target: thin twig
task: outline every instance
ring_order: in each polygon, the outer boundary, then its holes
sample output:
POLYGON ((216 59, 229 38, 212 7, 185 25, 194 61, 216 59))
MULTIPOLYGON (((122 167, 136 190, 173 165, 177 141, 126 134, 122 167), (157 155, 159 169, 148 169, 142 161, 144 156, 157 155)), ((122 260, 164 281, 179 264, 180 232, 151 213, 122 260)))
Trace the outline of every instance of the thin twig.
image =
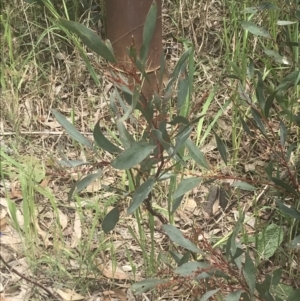
POLYGON ((59 300, 49 289, 45 287, 41 284, 35 281, 30 279, 19 272, 14 268, 9 266, 9 265, 4 259, 0 253, 0 259, 7 268, 9 270, 10 270, 17 275, 28 282, 29 282, 42 289, 43 290, 51 297, 55 300, 59 300))

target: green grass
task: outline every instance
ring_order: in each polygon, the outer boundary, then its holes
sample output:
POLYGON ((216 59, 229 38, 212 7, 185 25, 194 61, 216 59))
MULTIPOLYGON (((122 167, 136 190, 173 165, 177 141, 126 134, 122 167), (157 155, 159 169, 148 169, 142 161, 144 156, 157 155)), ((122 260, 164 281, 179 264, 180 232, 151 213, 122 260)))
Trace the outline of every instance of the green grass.
MULTIPOLYGON (((136 190, 136 174, 121 172, 107 168, 101 180, 101 185, 115 187, 111 190, 82 191, 69 201, 67 195, 79 173, 83 177, 90 169, 61 167, 57 162, 62 159, 90 161, 93 167, 100 161, 110 161, 114 156, 104 151, 95 159, 92 153, 67 136, 60 133, 62 129, 51 114, 51 109, 58 109, 82 132, 89 132, 99 118, 110 137, 119 145, 121 140, 112 121, 108 94, 104 92, 108 84, 105 78, 106 63, 86 49, 78 38, 59 25, 57 21, 60 17, 76 20, 95 28, 92 22, 93 13, 82 9, 81 2, 63 1, 59 3, 43 0, 44 7, 34 4, 4 1, 0 17, 1 25, 1 100, 0 139, 15 152, 7 153, 1 145, 1 181, 11 183, 0 193, 7 201, 6 211, 9 219, 6 231, 15 230, 21 239, 15 259, 25 258, 22 273, 28 277, 27 266, 37 282, 55 289, 72 289, 86 298, 96 292, 99 281, 105 289, 117 289, 118 285, 156 276, 166 262, 174 264, 164 253, 168 245, 160 234, 160 223, 142 207, 132 216, 125 216, 130 202, 127 192, 136 190), (102 232, 101 223, 106 215, 117 204, 124 210, 116 229, 108 234, 102 232), (114 268, 123 268, 127 273, 103 276, 102 265, 110 265, 114 268), (11 192, 18 192, 21 197, 17 197, 11 192)), ((182 54, 191 42, 201 47, 201 51, 195 50, 188 62, 188 90, 181 100, 181 116, 187 116, 191 113, 204 116, 196 125, 192 133, 193 140, 206 157, 211 167, 210 171, 200 168, 191 160, 186 169, 177 166, 172 169, 174 175, 169 182, 161 182, 156 187, 155 208, 161 208, 162 214, 179 227, 190 237, 189 227, 200 226, 205 233, 210 231, 199 213, 188 213, 181 208, 182 216, 170 213, 174 200, 172 196, 179 182, 188 175, 230 183, 241 180, 256 187, 257 191, 251 192, 232 188, 235 213, 230 210, 214 228, 221 228, 217 235, 210 234, 215 248, 222 246, 234 230, 236 214, 251 210, 242 226, 242 240, 247 248, 254 250, 254 260, 260 267, 261 273, 267 273, 263 263, 272 261, 271 271, 281 266, 295 288, 299 274, 294 266, 300 263, 295 250, 286 247, 299 232, 299 220, 287 217, 274 207, 274 198, 289 202, 291 195, 278 189, 258 201, 259 194, 270 179, 265 170, 272 154, 295 144, 292 154, 293 162, 298 162, 300 153, 299 126, 279 112, 289 111, 295 115, 299 114, 300 85, 293 87, 279 95, 269 120, 264 123, 266 130, 265 137, 252 123, 248 124, 254 136, 249 138, 241 121, 253 120, 253 112, 242 96, 242 90, 251 98, 253 106, 259 106, 259 95, 256 89, 259 77, 250 68, 260 72, 265 85, 264 95, 270 95, 285 76, 299 69, 299 47, 284 44, 287 39, 299 44, 299 22, 286 26, 277 25, 277 21, 295 21, 295 11, 300 9, 295 0, 288 5, 275 0, 276 10, 263 10, 254 15, 245 12, 245 8, 257 6, 259 1, 245 1, 241 2, 226 0, 220 2, 176 1, 164 1, 164 7, 167 11, 163 18, 164 38, 180 45, 182 54), (268 231, 274 224, 284 230, 284 242, 275 250, 272 258, 261 258, 261 252, 265 250, 259 235, 268 231), (242 29, 242 21, 249 21, 266 28, 271 36, 268 40, 242 29), (227 144, 228 166, 222 160, 212 130, 227 144), (280 64, 265 53, 265 49, 274 50, 287 57, 289 65, 280 64), (285 147, 280 147, 280 120, 285 124, 288 137, 285 147), (203 95, 207 95, 198 108, 199 112, 189 112, 203 95), (192 223, 185 227, 179 220, 185 215, 192 223), (246 223, 254 218, 254 229, 246 223), (255 169, 246 170, 252 164, 255 169)), ((210 184, 199 187, 187 198, 196 198, 201 209, 210 184)), ((128 131, 135 137, 141 137, 143 127, 128 125, 128 131)), ((48 300, 39 290, 30 290, 33 300, 48 300)), ((273 160, 279 175, 286 162, 273 160)), ((299 200, 294 199, 294 207, 299 210, 299 200)), ((175 114, 177 109, 170 107, 169 115, 175 114)), ((180 154, 186 159, 187 154, 182 147, 180 154)), ((140 115, 135 113, 134 119, 139 121, 140 115)), ((172 72, 172 62, 168 62, 170 71, 172 72)), ((295 183, 288 183, 296 189, 295 183)), ((16 297, 20 289, 13 293, 16 297)), ((187 298, 183 292, 181 299, 187 298)), ((3 273, 10 273, 3 268, 3 273)))

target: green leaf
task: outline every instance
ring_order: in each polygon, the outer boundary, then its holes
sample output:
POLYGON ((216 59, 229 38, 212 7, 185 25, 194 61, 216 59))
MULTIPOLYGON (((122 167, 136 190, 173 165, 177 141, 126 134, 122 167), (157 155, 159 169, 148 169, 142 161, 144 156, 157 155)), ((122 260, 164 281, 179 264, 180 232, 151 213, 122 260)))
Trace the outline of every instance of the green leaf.
POLYGON ((284 147, 287 137, 287 129, 285 125, 282 121, 281 119, 280 122, 280 142, 283 147, 284 147))
POLYGON ((110 62, 111 63, 115 63, 117 62, 113 54, 109 48, 96 33, 91 30, 85 26, 79 23, 67 20, 61 19, 60 18, 59 22, 61 25, 71 32, 72 32, 79 36, 82 41, 86 46, 99 55, 110 62))
POLYGON ((277 52, 273 50, 265 49, 264 50, 265 54, 274 59, 276 63, 282 64, 289 65, 289 63, 286 58, 287 57, 282 56, 277 52))
POLYGON ((138 295, 146 292, 156 287, 157 285, 162 284, 170 280, 166 279, 147 279, 139 282, 135 283, 131 286, 133 293, 138 295))
POLYGON ((273 272, 272 279, 272 284, 273 286, 277 286, 280 282, 282 274, 282 272, 283 268, 281 267, 277 269, 273 272))
POLYGON ((284 204, 284 203, 277 199, 275 200, 276 204, 281 211, 285 214, 296 219, 300 220, 300 212, 294 207, 293 206, 289 207, 284 204))
POLYGON ((241 297, 242 292, 241 290, 237 290, 237 291, 230 293, 225 297, 225 301, 239 301, 240 299, 240 295, 241 297))
POLYGON ((190 135, 191 132, 193 128, 188 126, 181 126, 179 130, 179 134, 177 136, 175 147, 175 151, 176 153, 183 144, 184 146, 184 144, 190 135))
POLYGON ((77 167, 83 165, 89 164, 91 163, 80 160, 70 160, 63 159, 62 161, 61 159, 58 163, 64 166, 69 167, 77 167))
POLYGON ((123 123, 118 120, 117 119, 116 123, 119 133, 119 137, 124 147, 124 148, 128 149, 131 145, 135 143, 135 141, 131 134, 129 133, 123 123))
MULTIPOLYGON (((281 298, 281 300, 288 300, 288 297, 293 295, 294 291, 294 289, 290 286, 286 285, 282 283, 280 283, 273 289, 273 293, 277 296, 281 298)), ((299 296, 298 299, 296 300, 299 300, 299 296)))
POLYGON ((154 32, 156 23, 157 15, 157 5, 156 1, 152 1, 154 2, 152 3, 145 22, 143 30, 143 42, 140 51, 140 58, 143 64, 145 63, 148 57, 148 53, 150 45, 154 32))
POLYGON ((51 111, 59 123, 66 131, 70 136, 71 138, 75 140, 81 144, 85 145, 91 149, 93 149, 93 147, 90 141, 84 136, 74 127, 72 123, 67 120, 63 115, 56 110, 54 109, 51 110, 51 111))
POLYGON ((299 251, 300 245, 300 235, 296 236, 290 243, 285 244, 286 247, 296 250, 298 249, 299 251))
POLYGON ((74 193, 78 193, 83 190, 95 180, 101 176, 103 172, 103 170, 100 170, 96 173, 90 174, 80 180, 79 180, 75 183, 71 189, 68 194, 68 200, 72 200, 71 199, 74 193))
POLYGON ((246 253, 246 257, 244 266, 243 273, 245 279, 248 285, 249 291, 251 295, 250 297, 252 298, 255 290, 256 276, 256 269, 254 264, 248 253, 246 253))
POLYGON ((243 21, 241 24, 244 30, 246 30, 253 34, 257 36, 262 36, 267 38, 271 38, 270 34, 269 33, 265 28, 258 26, 255 24, 249 21, 243 21))
POLYGON ((102 230, 106 233, 107 233, 114 229, 114 228, 119 220, 119 217, 120 215, 118 207, 114 207, 104 218, 102 224, 102 230))
POLYGON ((232 185, 232 186, 243 190, 250 191, 255 191, 256 189, 257 188, 245 182, 237 181, 238 182, 234 182, 232 185))
POLYGON ((173 121, 168 122, 169 124, 174 125, 182 123, 182 124, 189 125, 190 123, 185 117, 178 115, 176 117, 171 120, 173 121))
POLYGON ((165 90, 165 94, 170 94, 171 92, 172 86, 175 81, 177 78, 180 72, 182 66, 184 62, 188 59, 190 55, 193 50, 192 48, 188 48, 182 55, 178 61, 175 67, 170 80, 165 90))
POLYGON ((173 214, 177 209, 180 205, 183 199, 184 195, 179 196, 178 198, 174 199, 172 206, 172 209, 171 213, 173 214))
POLYGON ((201 297, 200 301, 206 301, 212 296, 220 290, 220 288, 212 290, 211 290, 207 292, 201 297))
POLYGON ((199 185, 202 180, 203 179, 196 177, 192 177, 194 178, 188 178, 181 181, 178 186, 175 192, 174 193, 173 198, 175 199, 183 195, 187 192, 191 190, 197 186, 199 185))
POLYGON ((172 241, 182 247, 186 249, 199 254, 203 254, 203 252, 194 245, 190 240, 185 238, 180 230, 178 230, 175 226, 171 225, 163 225, 163 229, 172 241))
POLYGON ((256 73, 258 77, 258 80, 256 86, 256 96, 260 106, 260 107, 263 112, 265 105, 265 100, 263 91, 264 87, 264 85, 261 73, 258 70, 256 73))
POLYGON ((148 179, 138 187, 135 191, 133 195, 133 199, 127 211, 128 216, 129 215, 133 213, 143 202, 147 197, 151 191, 153 187, 155 182, 155 178, 153 177, 151 177, 148 179))
POLYGON ((283 20, 282 22, 282 20, 278 20, 277 23, 277 25, 281 26, 292 25, 290 24, 295 24, 298 22, 296 21, 287 21, 283 20))
POLYGON ((273 177, 271 177, 271 180, 277 185, 281 187, 287 191, 293 194, 297 197, 299 197, 299 195, 297 191, 291 186, 287 183, 283 181, 280 179, 273 177))
POLYGON ((275 224, 269 224, 266 229, 259 234, 257 242, 257 250, 259 254, 262 259, 268 259, 272 256, 273 256, 275 252, 281 244, 283 240, 283 229, 277 225, 275 224))
MULTIPOLYGON (((187 262, 181 265, 174 270, 174 272, 184 277, 188 276, 192 276, 194 273, 194 276, 198 276, 196 275, 200 273, 196 273, 201 269, 207 269, 211 266, 206 262, 190 261, 192 262, 187 262)), ((210 275, 206 273, 208 275, 205 277, 209 277, 210 275)))
POLYGON ((110 153, 121 153, 122 151, 121 149, 109 141, 103 134, 101 130, 99 125, 99 121, 98 121, 95 126, 93 132, 93 136, 97 145, 104 150, 109 152, 110 153))
POLYGON ((256 127, 262 132, 262 134, 266 135, 265 129, 261 119, 261 116, 257 110, 253 108, 251 108, 251 112, 254 119, 256 123, 256 127))
POLYGON ((275 301, 274 297, 272 296, 270 292, 271 284, 271 279, 270 275, 266 275, 265 280, 261 283, 256 283, 256 288, 259 293, 259 294, 262 299, 262 300, 271 301, 275 301))
POLYGON ((189 139, 186 140, 185 144, 192 158, 197 164, 206 169, 210 170, 210 168, 206 160, 204 155, 203 154, 195 144, 189 139))
POLYGON ((128 169, 138 164, 144 160, 153 150, 155 147, 155 145, 151 145, 144 141, 140 141, 132 144, 130 148, 127 149, 117 156, 117 158, 112 161, 111 162, 112 167, 123 170, 128 169))
POLYGON ((225 144, 220 138, 214 130, 212 130, 214 134, 216 141, 218 150, 225 164, 227 165, 227 155, 226 146, 225 144))
POLYGON ((179 77, 178 83, 177 102, 177 112, 180 112, 186 104, 186 100, 189 90, 189 80, 186 69, 186 63, 182 66, 184 67, 179 77))

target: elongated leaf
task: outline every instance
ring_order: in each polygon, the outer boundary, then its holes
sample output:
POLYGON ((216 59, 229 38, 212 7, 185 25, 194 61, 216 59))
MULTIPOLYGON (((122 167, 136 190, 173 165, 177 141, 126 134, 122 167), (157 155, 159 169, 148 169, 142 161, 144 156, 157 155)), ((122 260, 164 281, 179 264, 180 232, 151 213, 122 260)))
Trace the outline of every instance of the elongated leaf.
POLYGON ((285 125, 282 121, 281 119, 280 124, 280 142, 283 147, 284 147, 287 137, 287 129, 285 125))
POLYGON ((181 127, 180 127, 178 136, 177 137, 175 147, 175 151, 178 151, 181 146, 183 146, 186 141, 190 135, 191 131, 192 131, 192 127, 187 126, 183 126, 181 127))
POLYGON ((94 128, 93 132, 93 136, 98 146, 99 147, 109 152, 110 153, 121 153, 122 151, 121 149, 109 141, 103 134, 100 128, 99 123, 100 122, 97 122, 94 128))
POLYGON ((195 144, 189 139, 186 140, 185 144, 193 160, 195 160, 196 163, 202 167, 209 170, 210 168, 206 160, 204 155, 203 154, 195 144))
POLYGON ((163 225, 163 229, 172 241, 182 247, 186 249, 199 254, 203 254, 203 252, 199 249, 189 240, 184 237, 181 231, 176 228, 175 226, 171 225, 163 225))
POLYGON ((189 125, 190 123, 185 117, 178 115, 173 119, 171 120, 173 121, 168 122, 169 124, 174 125, 182 123, 182 124, 189 125))
POLYGON ((93 51, 104 58, 105 59, 112 63, 116 63, 116 60, 113 54, 109 48, 96 33, 91 30, 85 26, 79 23, 67 20, 61 19, 60 18, 59 22, 61 25, 71 32, 72 32, 79 36, 84 44, 93 51))
POLYGON ((170 80, 165 90, 165 94, 170 94, 171 92, 172 86, 175 81, 177 78, 181 69, 182 65, 189 57, 192 51, 192 48, 188 48, 182 55, 178 61, 175 67, 170 80))
MULTIPOLYGON (((201 269, 207 269, 211 266, 206 262, 190 261, 192 262, 188 262, 181 265, 174 270, 174 272, 181 275, 182 276, 190 276, 192 275, 201 269)), ((209 277, 209 274, 207 274, 207 277, 209 277)), ((195 275, 196 277, 196 274, 195 275)))
POLYGON ((264 50, 264 51, 267 55, 275 60, 275 62, 280 63, 278 64, 283 64, 287 65, 291 64, 286 60, 288 59, 284 56, 282 56, 277 52, 273 50, 265 49, 264 50))
POLYGON ((272 282, 271 284, 271 279, 270 275, 266 275, 265 280, 261 283, 256 283, 256 288, 259 293, 260 296, 262 300, 271 301, 275 301, 274 297, 272 296, 270 292, 272 282))
POLYGON ((261 119, 261 116, 257 110, 253 108, 251 108, 251 112, 254 119, 256 123, 257 124, 253 124, 261 131, 262 134, 266 135, 265 129, 263 123, 261 119))
POLYGON ((260 106, 260 107, 263 112, 265 105, 265 100, 263 91, 264 89, 264 85, 261 73, 258 70, 256 73, 258 78, 256 86, 256 96, 260 106))
POLYGON ((248 285, 249 291, 251 295, 251 299, 253 295, 255 290, 256 276, 256 269, 254 264, 248 253, 246 253, 246 258, 244 266, 243 273, 245 279, 248 285))
POLYGON ((174 193, 173 198, 175 199, 183 195, 187 192, 191 190, 197 186, 199 185, 202 180, 203 179, 196 177, 192 177, 194 178, 188 178, 181 181, 178 186, 175 192, 174 193))
POLYGON ((103 172, 104 171, 100 170, 96 173, 88 175, 75 183, 71 189, 68 194, 68 198, 70 201, 74 193, 78 193, 83 190, 95 180, 101 176, 103 172))
POLYGON ((242 292, 241 290, 237 290, 237 291, 230 293, 225 297, 225 301, 239 301, 240 299, 240 295, 241 297, 242 292))
POLYGON ((133 293, 138 295, 146 292, 156 287, 157 285, 162 284, 170 280, 166 279, 147 279, 139 282, 135 283, 131 286, 133 293))
POLYGON ((63 159, 62 161, 61 159, 58 163, 64 166, 69 167, 77 167, 83 165, 89 164, 91 163, 80 160, 70 160, 63 159))
POLYGON ((150 45, 154 32, 156 23, 157 15, 157 5, 156 1, 152 1, 154 2, 152 3, 145 22, 143 30, 143 42, 140 51, 140 58, 143 64, 146 62, 150 45))
POLYGON ((183 199, 184 195, 181 195, 181 196, 175 199, 174 200, 172 207, 172 211, 170 212, 174 213, 180 205, 183 199))
POLYGON ((102 228, 105 233, 107 233, 114 229, 115 226, 119 220, 119 215, 120 215, 118 207, 114 207, 104 218, 102 224, 102 228))
POLYGON ((206 301, 212 296, 217 293, 220 289, 220 288, 212 290, 211 290, 207 292, 201 297, 200 301, 206 301))
POLYGON ((285 214, 296 219, 300 220, 300 211, 299 211, 294 207, 291 206, 291 207, 286 206, 284 203, 277 199, 276 201, 275 199, 276 204, 281 211, 285 214))
POLYGON ((59 123, 66 131, 70 136, 71 138, 75 140, 81 144, 85 145, 91 149, 93 149, 93 147, 90 141, 75 128, 72 123, 67 120, 63 115, 56 110, 54 109, 51 110, 51 111, 59 123))
POLYGON ((129 147, 135 143, 135 141, 131 134, 129 133, 123 123, 118 120, 117 119, 116 124, 119 132, 120 138, 120 139, 124 147, 124 148, 128 149, 129 147))
POLYGON ((179 78, 178 83, 177 102, 177 113, 182 112, 183 107, 186 105, 186 100, 189 90, 189 78, 186 69, 186 63, 183 65, 184 69, 185 70, 182 70, 180 75, 179 78))
POLYGON ((244 30, 247 30, 253 34, 257 36, 262 36, 267 38, 271 38, 270 34, 269 33, 265 28, 258 26, 255 24, 249 21, 243 21, 241 24, 244 30))
POLYGON ((218 150, 225 164, 227 165, 227 152, 225 143, 223 142, 214 130, 213 131, 216 141, 218 150))
POLYGON ((255 191, 256 189, 257 188, 245 182, 238 181, 234 183, 233 182, 232 186, 238 188, 242 189, 243 190, 251 191, 255 191))
POLYGON ((253 137, 253 134, 250 130, 247 124, 243 119, 241 115, 240 117, 240 120, 242 124, 242 126, 245 132, 251 137, 253 137))
POLYGON ((114 168, 123 170, 128 169, 138 164, 142 161, 152 152, 155 147, 155 145, 151 145, 146 142, 142 141, 138 142, 133 143, 131 147, 127 149, 117 156, 117 158, 112 161, 111 160, 111 164, 114 168))
POLYGON ((148 179, 137 188, 134 193, 132 202, 129 207, 127 211, 127 213, 128 215, 133 213, 142 203, 147 197, 151 191, 155 182, 155 178, 153 177, 152 177, 148 179))
POLYGON ((297 197, 299 197, 299 195, 297 191, 291 186, 287 183, 283 181, 280 179, 273 177, 270 179, 277 185, 281 187, 287 191, 291 193, 297 197))

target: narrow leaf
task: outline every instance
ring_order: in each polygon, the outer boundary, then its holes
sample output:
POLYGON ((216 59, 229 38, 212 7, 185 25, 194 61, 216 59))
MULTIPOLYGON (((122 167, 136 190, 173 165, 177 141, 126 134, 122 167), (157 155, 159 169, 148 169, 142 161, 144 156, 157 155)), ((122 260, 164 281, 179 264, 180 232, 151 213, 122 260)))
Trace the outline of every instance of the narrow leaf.
POLYGON ((91 163, 80 160, 70 160, 62 159, 64 160, 60 160, 58 163, 64 166, 69 167, 78 167, 78 166, 90 164, 91 163))
POLYGON ((269 33, 265 28, 258 26, 255 24, 249 21, 243 21, 241 24, 244 30, 247 30, 253 34, 257 36, 262 36, 267 38, 271 38, 270 34, 269 33))
POLYGON ((299 197, 299 195, 297 191, 291 186, 287 183, 283 181, 280 179, 273 177, 270 179, 277 185, 281 187, 287 191, 291 193, 297 197, 299 197))
POLYGON ((91 149, 93 149, 93 147, 90 141, 75 128, 72 123, 67 120, 63 115, 56 110, 52 108, 52 112, 55 117, 59 123, 66 131, 70 136, 71 138, 75 140, 81 144, 85 145, 91 149))
POLYGON ((207 292, 201 297, 200 301, 206 301, 212 296, 217 293, 220 289, 220 288, 212 290, 211 290, 207 292))
POLYGON ((83 190, 95 180, 101 176, 103 172, 103 170, 99 170, 97 173, 91 174, 88 175, 75 183, 71 189, 68 194, 68 200, 72 200, 71 199, 74 193, 78 193, 83 190))
POLYGON ((193 252, 202 254, 203 252, 194 245, 190 240, 185 238, 180 230, 178 230, 175 226, 171 225, 163 225, 163 229, 172 241, 182 247, 193 252))
POLYGON ((170 280, 166 279, 147 279, 139 282, 134 283, 131 287, 133 293, 139 295, 148 291, 156 287, 157 285, 162 284, 170 280))
POLYGON ((254 264, 248 253, 246 253, 246 258, 244 266, 243 273, 245 279, 248 285, 249 291, 251 295, 251 299, 254 293, 255 289, 256 278, 255 280, 256 273, 256 269, 254 264))
POLYGON ((144 63, 145 63, 147 59, 150 45, 154 32, 156 23, 157 13, 157 5, 156 1, 152 1, 154 2, 152 3, 145 22, 143 30, 143 41, 140 52, 140 58, 143 64, 144 63))
POLYGON ((291 206, 291 207, 286 206, 284 203, 277 199, 275 200, 276 204, 281 211, 285 214, 296 219, 300 220, 300 211, 298 211, 295 207, 291 206))
POLYGON ((128 169, 138 164, 142 161, 152 152, 155 147, 155 145, 151 145, 146 142, 142 141, 138 142, 133 143, 130 148, 125 150, 112 161, 111 160, 111 164, 114 168, 119 169, 128 169))
POLYGON ((218 150, 225 164, 227 165, 227 155, 226 146, 225 144, 216 133, 213 129, 213 131, 216 141, 218 150))
POLYGON ((237 291, 230 293, 225 297, 225 301, 239 301, 240 299, 240 295, 241 297, 242 292, 241 290, 237 290, 237 291))
MULTIPOLYGON (((201 272, 198 270, 203 269, 207 269, 210 267, 208 263, 204 261, 203 262, 193 261, 189 261, 191 262, 187 262, 181 265, 174 270, 174 272, 184 277, 187 276, 192 276, 194 273, 194 276, 198 276, 196 274, 196 272, 201 272)), ((207 277, 209 277, 209 274, 207 274, 207 277)))
POLYGON ((193 160, 195 160, 196 163, 202 167, 209 170, 210 168, 206 160, 204 155, 203 154, 195 144, 189 139, 186 140, 185 144, 193 160))
POLYGON ((91 30, 85 26, 79 23, 67 20, 61 19, 60 18, 59 22, 61 25, 71 32, 72 32, 79 36, 84 44, 93 51, 104 58, 105 59, 112 63, 116 63, 116 60, 113 54, 109 48, 96 33, 91 30))
POLYGON ((115 226, 119 220, 119 215, 120 215, 118 207, 114 207, 104 218, 102 224, 102 228, 105 233, 107 233, 114 229, 115 226))
POLYGON ((94 128, 93 132, 93 136, 95 140, 97 145, 104 150, 109 152, 110 153, 121 153, 122 151, 121 149, 109 141, 103 134, 100 128, 99 123, 100 122, 97 122, 94 128))
POLYGON ((238 181, 236 182, 235 182, 231 185, 234 187, 239 188, 243 190, 251 191, 255 191, 256 189, 257 188, 245 182, 238 181))
POLYGON ((133 199, 127 211, 128 216, 129 215, 133 213, 143 202, 147 197, 151 191, 155 182, 155 178, 153 177, 152 177, 148 179, 138 187, 135 191, 133 195, 133 199))
POLYGON ((198 186, 201 183, 202 179, 197 177, 192 177, 194 178, 188 178, 181 181, 178 186, 175 192, 174 193, 173 198, 175 199, 183 195, 187 192, 198 186))

